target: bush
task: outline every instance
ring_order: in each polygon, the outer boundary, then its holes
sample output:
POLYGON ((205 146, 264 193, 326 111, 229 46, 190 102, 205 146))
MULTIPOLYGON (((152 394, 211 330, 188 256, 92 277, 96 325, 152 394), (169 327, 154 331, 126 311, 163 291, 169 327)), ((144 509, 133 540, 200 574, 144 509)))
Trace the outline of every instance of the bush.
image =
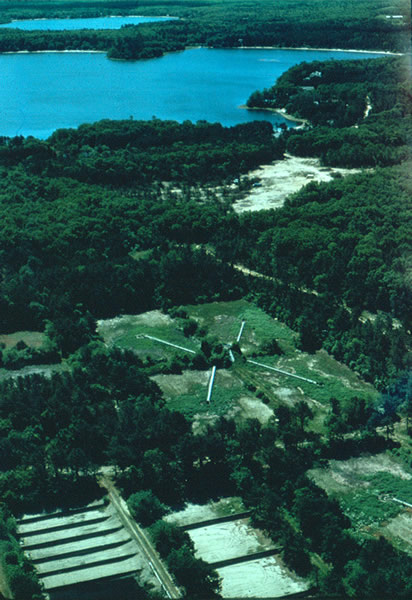
POLYGON ((151 490, 143 490, 133 494, 127 499, 127 504, 132 515, 135 520, 145 527, 151 525, 168 512, 167 507, 161 503, 159 499, 155 496, 151 490))
POLYGON ((150 531, 151 536, 155 544, 157 550, 162 558, 166 558, 172 550, 176 550, 185 545, 193 550, 194 550, 193 542, 187 532, 183 531, 181 528, 174 524, 166 522, 167 521, 158 520, 151 526, 150 531))

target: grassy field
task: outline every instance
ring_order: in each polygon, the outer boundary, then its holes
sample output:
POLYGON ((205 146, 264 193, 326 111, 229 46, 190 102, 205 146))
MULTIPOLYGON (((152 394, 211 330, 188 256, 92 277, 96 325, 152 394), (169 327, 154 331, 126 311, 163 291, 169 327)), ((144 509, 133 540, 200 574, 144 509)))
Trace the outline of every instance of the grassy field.
POLYGON ((239 333, 242 321, 247 322, 242 334, 241 343, 242 350, 245 355, 249 355, 260 348, 262 344, 276 338, 284 353, 293 353, 297 336, 290 328, 269 316, 263 311, 245 300, 239 300, 230 302, 218 302, 201 305, 189 305, 185 307, 189 315, 197 320, 202 327, 207 327, 210 335, 215 336, 223 343, 234 343, 239 333))
POLYGON ((412 469, 388 452, 373 456, 364 456, 342 461, 333 460, 329 461, 328 467, 323 469, 312 469, 309 473, 310 477, 330 495, 338 500, 345 514, 349 517, 354 528, 360 537, 384 535, 396 546, 412 554, 412 511, 394 500, 394 498, 412 504, 412 469))
POLYGON ((200 341, 186 338, 183 333, 172 319, 159 311, 152 311, 138 315, 127 315, 98 322, 98 332, 108 344, 114 344, 122 348, 134 350, 142 358, 150 356, 155 359, 173 356, 178 353, 180 355, 186 353, 143 337, 146 334, 195 351, 200 348, 200 341))
MULTIPOLYGON (((196 320, 199 326, 207 331, 207 338, 229 345, 236 342, 243 320, 245 324, 240 342, 242 356, 229 369, 218 369, 210 405, 206 403, 207 389, 210 371, 185 371, 179 375, 167 375, 154 373, 154 378, 160 386, 170 407, 181 411, 194 421, 199 415, 206 419, 215 415, 227 415, 242 419, 255 416, 264 424, 281 403, 291 406, 297 401, 304 399, 310 406, 315 415, 310 427, 315 431, 322 433, 324 416, 328 413, 330 397, 335 397, 345 403, 356 396, 371 400, 377 396, 376 390, 343 365, 336 361, 323 351, 310 355, 299 351, 296 346, 299 336, 289 328, 246 300, 228 302, 217 302, 183 307, 190 318, 196 320), (248 358, 315 381, 316 385, 247 363, 248 358), (272 356, 265 354, 263 348, 274 339, 280 349, 280 353, 272 356)), ((200 349, 201 337, 184 337, 180 321, 156 310, 139 315, 128 315, 98 322, 98 330, 108 344, 113 344, 133 350, 142 358, 152 357, 153 361, 170 360, 175 356, 183 357, 185 352, 141 336, 149 335, 195 351, 200 349)))

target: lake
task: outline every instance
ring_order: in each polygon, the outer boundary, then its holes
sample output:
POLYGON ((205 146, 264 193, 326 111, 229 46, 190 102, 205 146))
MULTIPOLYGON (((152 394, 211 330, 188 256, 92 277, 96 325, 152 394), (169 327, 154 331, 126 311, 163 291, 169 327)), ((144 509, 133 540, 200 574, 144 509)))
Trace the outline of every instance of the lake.
POLYGON ((125 25, 137 25, 145 23, 165 21, 173 19, 173 17, 153 17, 131 16, 122 17, 120 16, 114 16, 110 17, 85 18, 63 19, 47 19, 25 20, 18 20, 3 24, 0 24, 0 28, 9 28, 30 31, 38 30, 45 31, 50 30, 54 31, 69 30, 91 29, 95 30, 102 29, 119 29, 125 25))
POLYGON ((0 55, 0 70, 2 81, 0 88, 0 135, 10 136, 21 135, 45 138, 58 128, 76 127, 82 123, 96 121, 104 118, 123 119, 131 117, 146 120, 155 116, 162 119, 220 122, 227 126, 254 120, 268 120, 276 125, 286 121, 276 113, 265 111, 248 111, 240 107, 254 90, 270 87, 283 72, 292 66, 303 61, 334 59, 359 59, 379 56, 371 53, 307 50, 247 49, 217 49, 197 48, 168 54, 160 58, 132 62, 108 60, 104 53, 74 52, 17 53, 0 55))

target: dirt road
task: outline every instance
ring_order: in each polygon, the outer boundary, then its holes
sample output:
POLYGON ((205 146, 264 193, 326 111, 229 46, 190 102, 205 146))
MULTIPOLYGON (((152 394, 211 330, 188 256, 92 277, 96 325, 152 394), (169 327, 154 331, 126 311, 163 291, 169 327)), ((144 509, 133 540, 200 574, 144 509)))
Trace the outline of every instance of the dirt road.
POLYGON ((165 568, 159 558, 155 550, 143 531, 131 517, 125 508, 121 497, 110 478, 104 475, 100 479, 101 485, 107 489, 108 495, 120 518, 125 527, 136 541, 142 553, 146 559, 155 576, 168 598, 181 598, 182 595, 179 589, 174 583, 170 575, 165 568))

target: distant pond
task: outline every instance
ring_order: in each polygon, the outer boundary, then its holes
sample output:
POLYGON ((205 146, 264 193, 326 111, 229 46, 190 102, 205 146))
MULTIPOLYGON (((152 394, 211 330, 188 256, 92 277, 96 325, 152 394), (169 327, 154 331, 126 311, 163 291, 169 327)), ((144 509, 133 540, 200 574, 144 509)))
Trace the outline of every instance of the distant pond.
POLYGON ((7 23, 0 24, 0 28, 9 28, 30 31, 38 30, 45 31, 49 30, 53 31, 72 30, 91 29, 95 30, 102 29, 119 29, 123 26, 128 25, 137 25, 145 23, 167 21, 173 19, 173 17, 164 17, 120 16, 85 18, 50 19, 18 20, 7 23))
POLYGON ((104 53, 78 52, 13 53, 0 55, 0 70, 2 81, 0 88, 0 136, 30 135, 46 139, 57 128, 76 127, 82 123, 96 121, 104 118, 119 119, 150 119, 154 116, 163 119, 220 122, 227 126, 255 120, 268 120, 276 126, 286 122, 278 113, 266 111, 250 111, 240 108, 254 90, 272 86, 280 75, 292 66, 303 61, 335 59, 360 59, 380 56, 372 53, 307 50, 249 49, 217 49, 197 48, 168 54, 160 58, 130 62, 109 60, 104 53))

